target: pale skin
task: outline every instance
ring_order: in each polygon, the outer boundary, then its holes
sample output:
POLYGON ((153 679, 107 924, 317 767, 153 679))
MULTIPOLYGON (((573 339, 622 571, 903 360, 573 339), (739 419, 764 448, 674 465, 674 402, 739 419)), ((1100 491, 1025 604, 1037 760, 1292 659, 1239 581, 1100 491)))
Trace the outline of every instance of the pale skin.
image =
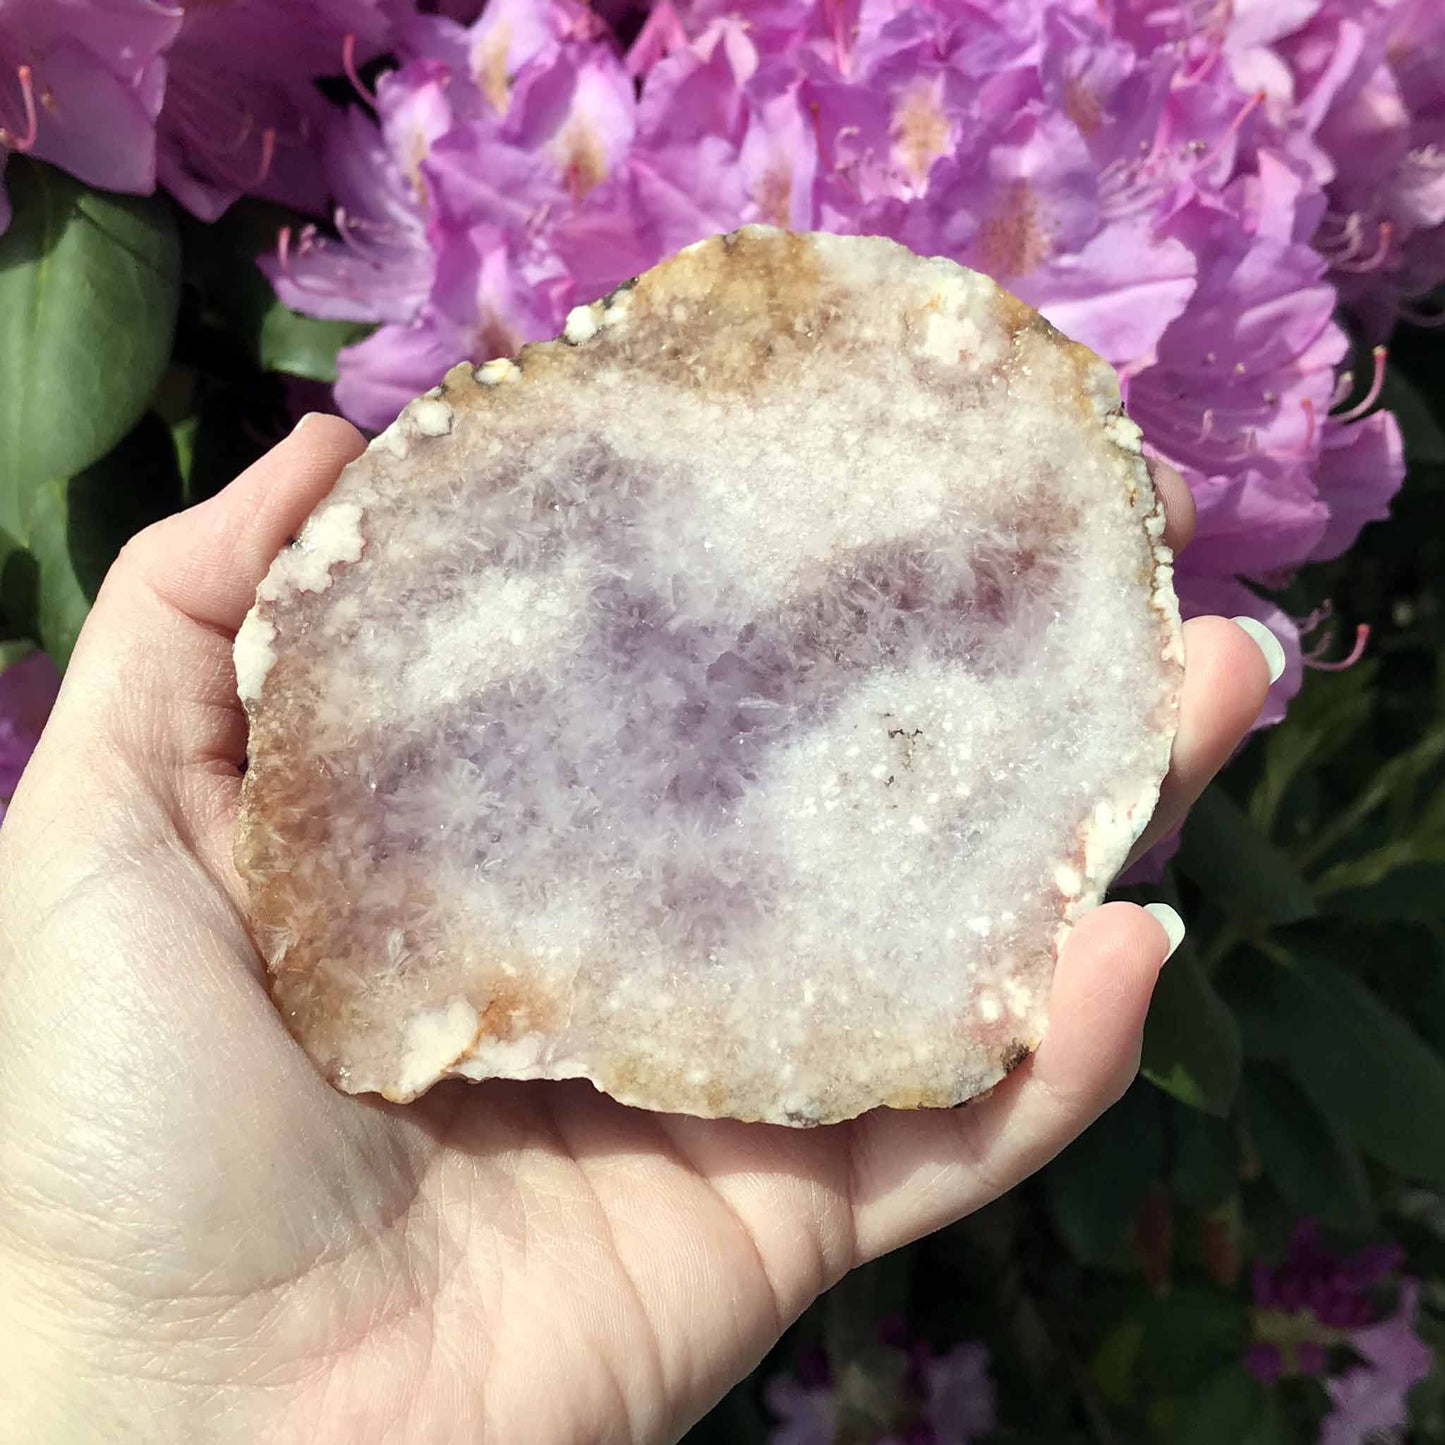
MULTIPOLYGON (((314 416, 220 495, 141 534, 116 562, 85 628, 52 719, 0 834, 0 1383, 8 1438, 21 1442, 500 1442, 659 1442, 674 1439, 762 1357, 789 1321, 848 1269, 977 1209, 1038 1168, 1119 1097, 1137 1071, 1143 1017, 1168 944, 1160 922, 1132 904, 1109 903, 1078 924, 1057 970, 1045 1043, 988 1097, 956 1111, 874 1112, 850 1123, 808 1131, 653 1114, 620 1106, 585 1084, 446 1083, 409 1107, 338 1094, 319 1077, 269 1005, 229 849, 247 737, 231 668, 231 640, 273 556, 364 443, 345 421, 314 416)), ((1269 679, 1260 648, 1229 620, 1189 622, 1181 724, 1160 806, 1142 846, 1171 830, 1256 717, 1269 679)), ((1177 548, 1194 525, 1187 489, 1162 468, 1156 477, 1177 548)))

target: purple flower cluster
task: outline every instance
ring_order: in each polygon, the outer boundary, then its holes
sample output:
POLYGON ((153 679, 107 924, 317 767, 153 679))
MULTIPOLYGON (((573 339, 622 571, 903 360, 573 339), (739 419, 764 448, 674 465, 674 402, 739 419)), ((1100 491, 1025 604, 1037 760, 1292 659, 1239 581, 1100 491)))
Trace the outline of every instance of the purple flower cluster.
POLYGON ((240 193, 266 195, 331 221, 288 233, 270 271, 284 300, 306 313, 378 322, 378 332, 341 356, 337 403, 358 422, 378 428, 459 357, 481 360, 557 331, 567 313, 686 243, 747 221, 885 235, 985 270, 1115 364, 1149 444, 1185 471, 1200 507, 1199 537, 1179 565, 1184 610, 1254 614, 1279 635, 1290 662, 1264 717, 1275 720, 1301 677, 1299 627, 1250 586, 1280 583, 1303 561, 1337 556, 1387 504, 1403 472, 1399 435, 1389 414, 1368 410, 1379 387, 1338 378, 1347 338, 1332 318, 1342 298, 1377 337, 1401 307, 1445 277, 1445 8, 1430 0, 772 0, 307 0, 0 0, 0 156, 26 149, 98 185, 142 192, 161 182, 198 216, 215 217, 240 193), (355 83, 352 104, 327 102, 315 81, 345 72, 355 83), (376 56, 391 56, 372 93, 357 68, 376 56))
MULTIPOLYGON (((391 40, 394 9, 380 0, 80 0, 0 0, 0 173, 9 150, 24 151, 65 168, 90 185, 124 192, 149 193, 160 182, 196 215, 212 220, 242 193, 260 194, 308 210, 320 210, 328 193, 317 150, 333 113, 313 83, 387 47, 391 40)), ((10 221, 0 174, 0 230, 10 221)))
MULTIPOLYGON (((986 271, 1115 364, 1148 443, 1184 471, 1199 503, 1198 540, 1180 562, 1178 582, 1186 613, 1253 614, 1276 631, 1290 660, 1264 717, 1277 720, 1302 673, 1299 627, 1247 584, 1277 585, 1304 561, 1339 555, 1369 519, 1382 516, 1403 472, 1399 433, 1388 413, 1368 411, 1377 387, 1346 412, 1351 384, 1337 375, 1348 344, 1334 318, 1343 277, 1406 285, 1405 261, 1371 269, 1342 239, 1391 207, 1393 244, 1405 244, 1404 196, 1413 197, 1411 245, 1427 254, 1429 88, 1416 74, 1441 72, 1445 37, 1373 0, 1215 5, 1144 0, 932 0, 662 0, 645 11, 556 0, 493 0, 470 25, 439 14, 397 22, 397 67, 379 78, 373 108, 338 113, 324 143, 336 224, 289 235, 269 271, 284 301, 303 312, 380 322, 378 331, 340 357, 339 406, 362 425, 381 427, 457 358, 484 359, 559 330, 567 312, 698 237, 748 222, 885 235, 986 271), (1397 78, 1406 135, 1396 178, 1359 197, 1346 183, 1347 164, 1370 175, 1373 147, 1350 143, 1350 126, 1383 76, 1397 78)), ((1433 275, 1424 259, 1407 272, 1412 288, 1433 275)))
MULTIPOLYGON (((909 1364, 900 1385, 900 1412, 910 1417, 910 1424, 878 1435, 869 1445, 967 1445, 988 1435, 996 1426, 995 1394, 988 1370, 989 1350, 980 1342, 961 1343, 939 1356, 920 1343, 906 1344, 899 1324, 891 1332, 899 1348, 906 1349, 909 1364)), ((802 1362, 797 1376, 776 1376, 766 1384, 766 1402, 777 1423, 769 1436, 770 1445, 834 1445, 839 1433, 839 1409, 836 1388, 826 1356, 820 1352, 802 1362)))
POLYGON ((37 744, 59 690, 61 676, 50 658, 41 652, 31 652, 9 665, 0 674, 0 816, 2 820, 27 763, 37 744))
POLYGON ((1314 241, 1331 262, 1333 279, 1372 339, 1384 340, 1404 304, 1437 286, 1445 276, 1445 7, 1433 0, 1325 0, 1321 3, 1273 8, 1281 68, 1262 56, 1236 59, 1236 72, 1265 91, 1284 124, 1296 124, 1314 145, 1302 150, 1326 191, 1328 204, 1314 241))
POLYGON ((69 170, 88 184, 125 191, 147 192, 155 185, 155 127, 165 88, 165 66, 160 56, 178 32, 180 11, 152 0, 113 0, 102 7, 77 0, 0 0, 0 231, 9 224, 10 212, 3 188, 3 171, 9 151, 26 151, 69 170))
POLYGON ((1413 1329, 1419 1285, 1409 1278, 1399 1281, 1396 1304, 1386 1316, 1381 1306, 1404 1258, 1394 1246, 1371 1246, 1345 1258, 1326 1248, 1315 1225, 1306 1220, 1297 1226, 1288 1257, 1276 1268, 1257 1263, 1251 1280, 1255 1302, 1255 1338, 1246 1360, 1257 1376, 1269 1382, 1287 1374, 1321 1377, 1334 1406, 1321 1435, 1322 1445, 1357 1445, 1374 1431, 1392 1430, 1405 1424, 1407 1392, 1432 1369, 1433 1354, 1413 1329), (1344 1346, 1360 1360, 1330 1377, 1332 1354, 1344 1346))

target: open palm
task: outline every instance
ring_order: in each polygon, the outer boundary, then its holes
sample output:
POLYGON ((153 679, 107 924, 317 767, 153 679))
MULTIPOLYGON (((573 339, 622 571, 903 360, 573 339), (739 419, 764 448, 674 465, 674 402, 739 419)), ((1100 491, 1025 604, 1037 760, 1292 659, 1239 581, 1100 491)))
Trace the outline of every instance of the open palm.
MULTIPOLYGON (((53 718, 0 835, 0 1388, 16 1440, 473 1441, 659 1441, 675 1437, 756 1362, 810 1299, 853 1266, 982 1205, 1044 1162, 1121 1093, 1136 1072, 1142 1018, 1167 944, 1160 923, 1132 905, 1108 904, 1077 926, 1057 974, 1046 1043, 988 1098, 952 1112, 875 1113, 812 1132, 647 1113, 620 1106, 583 1083, 444 1084, 407 1108, 333 1092, 285 1032, 266 995, 229 849, 247 737, 231 674, 230 641, 271 559, 362 443, 343 421, 315 417, 218 497, 141 534, 113 569, 82 637, 53 718)), ((1183 721, 1152 838, 1171 828, 1256 715, 1269 677, 1262 653, 1240 628, 1217 617, 1189 623, 1183 721)), ((1192 519, 1183 485, 1162 477, 1174 542, 1185 541, 1192 519)))

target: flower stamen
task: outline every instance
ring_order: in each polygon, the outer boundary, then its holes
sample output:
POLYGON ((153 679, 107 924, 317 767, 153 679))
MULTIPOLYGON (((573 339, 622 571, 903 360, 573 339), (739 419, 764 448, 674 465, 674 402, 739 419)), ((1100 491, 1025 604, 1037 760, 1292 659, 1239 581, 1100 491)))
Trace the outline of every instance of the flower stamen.
POLYGON ((361 99, 375 111, 379 105, 377 93, 362 81, 356 62, 356 49, 357 37, 355 33, 348 33, 342 39, 342 57, 344 73, 361 99))
MULTIPOLYGON (((1336 414, 1335 420, 1346 423, 1358 420, 1366 414, 1378 399, 1384 382, 1387 348, 1383 345, 1377 345, 1372 349, 1373 365, 1373 375, 1370 385, 1363 398, 1346 411, 1336 414)), ((1341 381, 1348 379, 1352 382, 1351 375, 1347 372, 1341 381)))
POLYGON ((20 64, 16 70, 25 118, 22 129, 14 129, 8 124, 0 124, 0 145, 22 153, 29 151, 34 145, 38 136, 38 114, 35 99, 32 68, 27 64, 20 64))
POLYGON ((1334 628, 1328 629, 1319 644, 1309 652, 1302 655, 1302 660, 1306 666, 1319 671, 1343 671, 1355 665, 1363 655, 1372 631, 1368 624, 1362 623, 1357 625, 1354 644, 1344 658, 1333 661, 1322 661, 1321 654, 1328 649, 1334 639, 1334 628))
POLYGON ((1335 268, 1353 274, 1362 274, 1379 269, 1389 257, 1393 236, 1394 226, 1387 218, 1379 223, 1375 249, 1367 257, 1360 259, 1348 254, 1333 261, 1335 268))

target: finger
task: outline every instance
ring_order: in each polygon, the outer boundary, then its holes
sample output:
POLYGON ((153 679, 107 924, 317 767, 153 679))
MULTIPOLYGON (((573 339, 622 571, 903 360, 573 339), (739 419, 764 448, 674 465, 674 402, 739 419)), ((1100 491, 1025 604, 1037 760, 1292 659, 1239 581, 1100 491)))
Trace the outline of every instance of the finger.
POLYGON ((1147 466, 1156 491, 1164 507, 1166 522, 1163 536, 1166 543, 1176 554, 1186 548, 1193 537, 1196 521, 1196 509, 1193 494, 1182 476, 1174 467, 1158 458, 1147 458, 1147 466))
POLYGON ((1137 1073, 1143 1026, 1154 984, 1171 943, 1163 925, 1148 912, 1130 904, 1110 903, 1083 917, 1064 948, 1051 991, 1048 1032, 1035 1054, 986 1097, 955 1110, 906 1112, 878 1110, 857 1120, 853 1126, 852 1178, 858 1262, 882 1254, 984 1205, 1040 1167, 1121 1096, 1137 1073))
POLYGON ((1172 749, 1170 765, 1154 815, 1132 851, 1130 862, 1181 825, 1189 808, 1241 742, 1262 708, 1275 669, 1256 639, 1239 624, 1221 617, 1198 617, 1184 623, 1185 675, 1180 700, 1179 723, 1172 749))
POLYGON ((364 448, 360 434, 340 418, 313 416, 216 497, 147 529, 129 542, 111 569, 76 645, 64 689, 47 728, 46 746, 73 764, 68 773, 83 790, 86 777, 124 767, 145 776, 149 791, 198 836, 216 831, 233 803, 245 746, 245 720, 237 699, 231 651, 233 636, 275 555, 333 484, 342 467, 364 448))
POLYGON ((177 612, 206 628, 234 633, 255 600, 255 591, 278 553, 334 483, 342 468, 365 450, 362 434, 340 417, 311 413, 280 443, 216 496, 145 531, 127 548, 126 565, 134 574, 131 580, 148 586, 177 612))
POLYGON ((235 709, 235 692, 230 659, 230 642, 274 556, 333 484, 342 467, 365 447, 359 433, 339 417, 309 416, 276 447, 212 499, 149 527, 128 543, 108 575, 76 647, 71 669, 85 685, 80 692, 90 728, 106 717, 131 715, 146 698, 164 697, 170 721, 177 724, 201 722, 199 735, 179 738, 187 752, 206 747, 215 712, 235 709))

